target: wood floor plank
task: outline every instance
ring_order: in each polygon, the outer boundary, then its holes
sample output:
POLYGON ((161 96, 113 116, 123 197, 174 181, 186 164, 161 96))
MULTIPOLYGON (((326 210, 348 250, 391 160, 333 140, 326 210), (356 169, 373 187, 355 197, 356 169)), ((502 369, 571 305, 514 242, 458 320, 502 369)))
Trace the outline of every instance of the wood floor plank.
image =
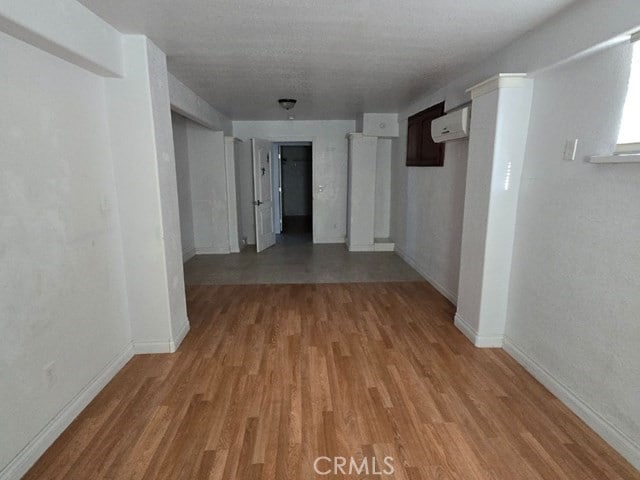
MULTIPOLYGON (((188 286, 187 297, 191 330, 176 354, 135 356, 62 435, 27 474, 25 479, 100 479, 297 480, 315 478, 425 480, 640 480, 640 474, 502 350, 476 350, 452 324, 454 307, 425 282, 309 285, 188 286), (346 457, 346 470, 352 457, 357 465, 375 459, 378 468, 384 468, 384 457, 393 457, 395 472, 391 477, 374 472, 333 472, 326 476, 314 472, 314 460, 318 457, 346 457)), ((334 465, 324 460, 325 469, 334 465)))

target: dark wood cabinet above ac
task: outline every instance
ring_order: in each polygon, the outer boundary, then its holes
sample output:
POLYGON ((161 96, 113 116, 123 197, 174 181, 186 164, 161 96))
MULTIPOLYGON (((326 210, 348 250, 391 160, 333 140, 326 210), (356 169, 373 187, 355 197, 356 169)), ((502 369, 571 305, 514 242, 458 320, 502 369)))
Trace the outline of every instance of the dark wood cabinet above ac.
POLYGON ((444 165, 444 143, 434 143, 431 133, 431 122, 444 114, 444 101, 412 116, 408 120, 407 156, 406 161, 406 166, 419 166, 440 167, 444 165))

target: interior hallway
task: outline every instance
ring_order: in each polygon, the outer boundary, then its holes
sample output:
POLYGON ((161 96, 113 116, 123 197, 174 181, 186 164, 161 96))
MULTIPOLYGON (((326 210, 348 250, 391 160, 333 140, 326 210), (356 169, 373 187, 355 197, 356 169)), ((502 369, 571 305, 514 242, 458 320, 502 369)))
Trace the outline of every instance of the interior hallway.
POLYGON ((82 413, 29 472, 24 479, 165 479, 268 480, 329 478, 313 474, 313 461, 317 456, 376 457, 380 466, 385 455, 394 457, 395 479, 533 480, 538 479, 627 480, 640 478, 637 472, 502 350, 476 349, 451 323, 454 307, 425 282, 324 285, 198 286, 188 288, 188 305, 192 328, 176 355, 136 355, 82 413))
POLYGON ((186 285, 234 284, 339 283, 364 282, 419 281, 423 278, 398 256, 391 252, 359 253, 349 252, 343 244, 312 244, 309 237, 302 235, 280 235, 276 245, 258 254, 253 246, 247 248, 240 253, 225 255, 199 255, 189 260, 184 267, 186 285))

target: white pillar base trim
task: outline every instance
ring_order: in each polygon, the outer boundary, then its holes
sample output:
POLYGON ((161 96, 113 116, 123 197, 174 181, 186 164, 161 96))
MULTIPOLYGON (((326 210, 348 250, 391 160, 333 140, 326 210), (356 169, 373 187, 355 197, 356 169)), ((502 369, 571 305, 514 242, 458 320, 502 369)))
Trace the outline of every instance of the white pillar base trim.
POLYGON ((195 249, 195 255, 219 255, 232 253, 228 247, 203 247, 195 249))
POLYGON ((373 244, 365 244, 361 245, 355 244, 350 244, 352 245, 348 245, 348 250, 351 252, 371 252, 375 251, 375 245, 373 244))
POLYGON ((133 356, 134 352, 131 344, 130 344, 119 354, 62 409, 29 443, 0 473, 0 480, 18 480, 26 473, 61 434, 123 367, 133 356))
POLYGON ((172 353, 176 352, 182 342, 190 329, 190 325, 187 319, 183 324, 175 340, 171 340, 154 342, 133 342, 133 352, 136 354, 153 354, 172 353))
POLYGON ((179 347, 188 333, 190 329, 190 324, 188 318, 186 318, 177 335, 175 339, 171 342, 170 346, 171 348, 170 353, 176 352, 179 347))
POLYGON ((603 417, 583 400, 566 385, 547 370, 535 360, 528 355, 507 336, 504 341, 504 350, 529 372, 529 373, 552 393, 565 405, 616 450, 636 468, 640 470, 640 445, 610 422, 603 417))
POLYGON ((503 348, 504 336, 502 335, 495 335, 491 336, 483 335, 479 335, 477 331, 461 317, 459 313, 455 314, 454 324, 477 348, 503 348))

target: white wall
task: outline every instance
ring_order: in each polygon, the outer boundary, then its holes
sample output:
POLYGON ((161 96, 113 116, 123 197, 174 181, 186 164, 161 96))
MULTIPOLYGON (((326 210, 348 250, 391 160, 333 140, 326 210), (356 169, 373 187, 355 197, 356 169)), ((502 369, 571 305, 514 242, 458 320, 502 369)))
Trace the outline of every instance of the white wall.
POLYGON ((232 124, 231 120, 211 106, 203 99, 198 96, 190 89, 169 72, 168 78, 169 82, 169 90, 171 106, 172 110, 193 121, 212 130, 218 131, 222 131, 227 135, 232 135, 232 124))
POLYGON ((180 219, 183 259, 186 260, 196 254, 217 254, 230 253, 229 225, 227 191, 226 163, 224 137, 222 132, 213 131, 175 113, 172 117, 174 142, 176 153, 176 165, 180 206, 180 219))
POLYGON ((240 198, 240 193, 237 185, 236 166, 240 153, 238 149, 242 142, 237 138, 229 136, 225 136, 224 140, 225 144, 225 153, 226 173, 227 195, 228 222, 229 234, 229 249, 231 253, 239 253, 242 245, 240 233, 241 218, 238 207, 240 198))
POLYGON ((172 113, 172 124, 176 163, 176 171, 180 219, 180 227, 183 262, 195 255, 195 250, 194 229, 191 196, 191 186, 189 164, 187 134, 187 124, 188 120, 176 113, 172 113))
POLYGON ((39 0, 0 1, 0 30, 14 37, 99 75, 110 77, 123 77, 123 59, 120 33, 112 26, 103 21, 83 5, 74 0, 43 1, 39 0))
POLYGON ((610 151, 616 142, 629 69, 630 47, 626 44, 536 77, 530 129, 519 202, 507 326, 508 342, 541 366, 608 422, 639 445, 640 435, 640 330, 638 322, 640 307, 640 254, 638 239, 640 228, 640 165, 599 166, 583 162, 585 156, 610 151), (577 158, 574 162, 562 161, 564 141, 574 138, 580 139, 577 158))
POLYGON ((175 350, 188 330, 181 257, 176 177, 169 105, 168 78, 165 55, 143 36, 124 36, 73 0, 60 0, 46 5, 39 0, 0 4, 0 29, 28 43, 0 34, 0 64, 12 66, 1 73, 0 143, 2 147, 0 178, 1 239, 0 304, 1 351, 0 362, 0 479, 19 479, 73 419, 136 352, 166 352, 175 350))
POLYGON ((388 238, 390 235, 390 207, 391 173, 392 139, 379 138, 377 142, 376 174, 375 187, 375 203, 374 234, 375 238, 388 238))
POLYGON ((623 0, 604 2, 589 0, 577 4, 474 68, 453 76, 440 88, 431 90, 402 110, 400 139, 394 149, 392 176, 392 235, 398 247, 411 255, 407 257, 421 273, 451 298, 455 292, 454 269, 459 257, 459 240, 436 256, 426 238, 437 239, 448 233, 452 240, 460 237, 467 152, 465 142, 446 145, 445 168, 404 168, 406 145, 406 117, 445 99, 449 108, 469 99, 465 89, 499 72, 536 72, 529 141, 521 186, 510 287, 505 348, 631 462, 640 467, 638 398, 640 394, 637 316, 640 309, 637 299, 639 262, 637 248, 638 168, 626 165, 600 167, 583 162, 585 155, 611 153, 616 136, 627 69, 628 48, 620 44, 619 36, 640 26, 640 3, 623 0), (577 161, 568 163, 561 160, 565 139, 581 138, 577 161), (617 46, 596 57, 589 56, 611 45, 617 46), (451 271, 449 279, 439 272, 451 271), (430 260, 444 262, 445 268, 430 260))
POLYGON ((447 143, 445 147, 445 161, 443 167, 405 167, 406 151, 407 123, 406 119, 400 122, 400 137, 394 144, 392 166, 392 177, 391 236, 395 243, 397 252, 402 256, 447 297, 455 303, 458 289, 461 245, 467 163, 468 141, 464 140, 447 143))
POLYGON ((238 194, 237 206, 238 210, 239 225, 240 245, 241 248, 247 245, 255 245, 256 241, 255 234, 255 225, 253 199, 254 201, 252 173, 252 149, 250 140, 246 140, 243 142, 235 144, 237 153, 235 160, 236 182, 236 187, 238 194))
MULTIPOLYGON (((345 241, 346 232, 347 172, 347 145, 346 134, 355 131, 355 121, 335 120, 331 121, 233 121, 234 135, 242 139, 259 138, 275 141, 313 141, 313 160, 314 204, 313 211, 314 233, 314 243, 340 243, 345 241), (320 185, 324 188, 321 193, 318 188, 320 185)), ((241 178, 243 192, 249 191, 251 178, 247 178, 246 171, 241 178)), ((243 218, 247 218, 249 211, 243 201, 243 218)))
POLYGON ((143 36, 124 36, 123 43, 126 76, 122 79, 105 79, 107 108, 120 220, 123 233, 122 237, 133 338, 137 352, 165 352, 174 350, 188 328, 184 290, 175 162, 168 93, 166 65, 163 53, 143 36))
MULTIPOLYGON (((0 32, 0 64, 4 66, 0 78, 0 145, 0 280, 0 476, 11 474, 4 467, 44 429, 55 438, 56 426, 44 428, 109 366, 125 355, 131 341, 121 242, 103 79, 0 32), (48 383, 42 367, 55 361, 54 382, 48 383)), ((18 473, 25 464, 12 466, 18 473)))
POLYGON ((180 238, 179 212, 175 163, 175 154, 171 124, 171 116, 169 90, 169 82, 166 56, 152 41, 146 40, 152 117, 153 123, 159 187, 163 248, 170 316, 170 351, 175 351, 189 328, 186 307, 185 287, 180 238))
POLYGON ((227 204, 227 190, 225 148, 223 131, 216 132, 187 120, 187 137, 194 233, 195 253, 202 254, 230 253, 229 238, 229 226, 227 204))

